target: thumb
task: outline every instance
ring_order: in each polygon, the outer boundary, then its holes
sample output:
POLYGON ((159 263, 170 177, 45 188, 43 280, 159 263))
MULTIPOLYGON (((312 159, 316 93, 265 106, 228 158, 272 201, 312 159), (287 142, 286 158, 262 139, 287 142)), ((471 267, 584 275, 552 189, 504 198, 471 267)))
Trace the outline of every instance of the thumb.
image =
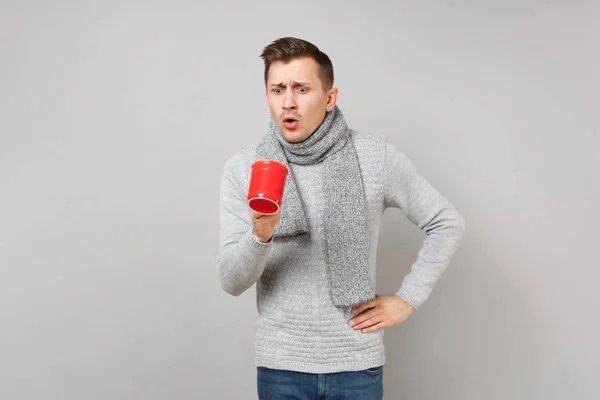
POLYGON ((376 306, 376 302, 377 301, 374 300, 364 303, 352 308, 351 313, 356 314, 361 312, 367 309, 372 308, 376 306))

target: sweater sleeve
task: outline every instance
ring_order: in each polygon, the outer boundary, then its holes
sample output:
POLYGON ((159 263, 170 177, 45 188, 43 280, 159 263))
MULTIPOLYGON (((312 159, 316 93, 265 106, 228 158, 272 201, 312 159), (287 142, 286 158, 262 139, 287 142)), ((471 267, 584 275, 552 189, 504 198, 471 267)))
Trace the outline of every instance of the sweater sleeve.
POLYGON ((220 243, 216 263, 221 286, 226 292, 237 297, 254 284, 259 278, 264 270, 272 241, 265 243, 259 241, 254 238, 250 212, 245 201, 247 189, 241 183, 244 172, 244 163, 240 161, 239 156, 234 156, 226 162, 222 172, 220 192, 220 243))
POLYGON ((464 219, 454 206, 435 189, 418 171, 406 155, 399 151, 393 145, 387 144, 386 150, 385 171, 385 207, 392 207, 401 209, 409 220, 427 234, 416 259, 409 272, 404 278, 400 288, 395 294, 417 309, 424 303, 454 255, 464 235, 465 229, 465 223, 464 219))

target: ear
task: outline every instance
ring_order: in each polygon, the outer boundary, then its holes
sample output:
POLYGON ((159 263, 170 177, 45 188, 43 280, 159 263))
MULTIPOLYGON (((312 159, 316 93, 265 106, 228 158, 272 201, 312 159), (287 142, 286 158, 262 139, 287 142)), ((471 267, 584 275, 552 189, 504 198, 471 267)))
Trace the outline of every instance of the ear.
POLYGON ((339 94, 339 90, 338 89, 334 87, 329 90, 327 98, 327 112, 331 111, 334 107, 336 103, 339 94))

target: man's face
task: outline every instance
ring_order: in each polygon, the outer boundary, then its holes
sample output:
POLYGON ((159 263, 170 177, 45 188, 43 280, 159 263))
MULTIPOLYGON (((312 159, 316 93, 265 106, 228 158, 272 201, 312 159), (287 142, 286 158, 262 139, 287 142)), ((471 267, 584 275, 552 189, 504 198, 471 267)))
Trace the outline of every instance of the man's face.
POLYGON ((331 111, 334 107, 338 91, 334 88, 327 90, 321 80, 318 63, 308 56, 286 62, 278 61, 272 63, 269 69, 266 92, 267 102, 271 113, 283 137, 289 142, 301 142, 305 140, 316 130, 323 120, 327 111, 331 111))

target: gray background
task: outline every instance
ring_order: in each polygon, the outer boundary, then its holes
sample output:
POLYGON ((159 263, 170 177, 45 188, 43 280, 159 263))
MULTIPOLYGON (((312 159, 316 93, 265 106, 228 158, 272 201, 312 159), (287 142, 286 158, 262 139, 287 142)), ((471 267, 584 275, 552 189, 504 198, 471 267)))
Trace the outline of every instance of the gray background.
MULTIPOLYGON (((600 5, 591 1, 437 1, 409 2, 326 2, 268 2, 218 4, 214 2, 84 2, 1 1, 0 23, 0 399, 254 399, 256 375, 252 364, 255 311, 253 288, 236 299, 220 289, 214 264, 218 246, 218 187, 222 164, 235 150, 260 138, 268 120, 259 54, 263 46, 280 36, 300 36, 316 43, 333 58, 340 105, 354 129, 383 133, 410 157, 425 176, 459 208, 468 222, 466 239, 430 298, 405 324, 386 330, 388 362, 385 372, 385 399, 599 399, 600 358, 598 230, 599 174, 600 5)), ((379 249, 378 292, 393 293, 416 256, 424 235, 399 212, 391 209, 386 215, 379 249)))

